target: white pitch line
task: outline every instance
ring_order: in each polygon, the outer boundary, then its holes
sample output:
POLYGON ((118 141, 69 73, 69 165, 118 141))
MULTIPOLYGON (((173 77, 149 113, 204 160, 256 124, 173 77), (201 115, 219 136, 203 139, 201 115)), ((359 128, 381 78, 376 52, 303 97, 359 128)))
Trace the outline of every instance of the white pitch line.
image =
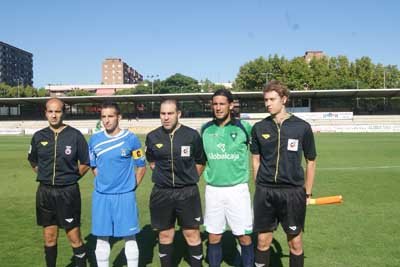
POLYGON ((372 166, 370 167, 326 167, 328 168, 321 167, 317 167, 317 170, 357 170, 374 169, 387 169, 400 168, 400 166, 372 166))

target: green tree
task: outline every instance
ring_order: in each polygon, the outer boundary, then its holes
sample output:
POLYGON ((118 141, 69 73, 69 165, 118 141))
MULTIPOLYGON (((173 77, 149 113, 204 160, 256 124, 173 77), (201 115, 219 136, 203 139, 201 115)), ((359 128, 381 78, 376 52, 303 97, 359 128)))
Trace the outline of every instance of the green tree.
POLYGON ((269 80, 273 79, 282 80, 282 81, 285 80, 286 69, 288 64, 288 60, 283 57, 279 57, 276 53, 274 56, 269 56, 268 61, 269 64, 266 65, 270 67, 270 69, 265 71, 270 73, 272 77, 269 77, 269 80))
POLYGON ((201 88, 196 79, 178 73, 169 77, 163 81, 160 85, 160 93, 189 93, 200 92, 201 88))
POLYGON ((14 95, 12 93, 12 87, 4 83, 0 83, 0 93, 1 97, 6 98, 14 97, 14 95))
POLYGON ((285 72, 285 79, 281 80, 287 85, 289 89, 294 90, 303 90, 305 87, 310 88, 314 88, 315 84, 312 79, 312 74, 309 65, 305 61, 303 57, 297 57, 292 60, 287 64, 285 72))
POLYGON ((44 88, 41 88, 37 89, 37 96, 40 97, 44 97, 49 96, 49 92, 44 88))
POLYGON ((315 89, 332 89, 332 80, 334 79, 333 74, 330 69, 329 63, 328 59, 326 57, 319 59, 315 58, 310 61, 309 65, 311 73, 311 80, 312 88, 315 89))
POLYGON ((400 86, 400 71, 398 70, 396 65, 389 65, 385 67, 385 71, 386 85, 387 88, 399 88, 400 86))
MULTIPOLYGON (((143 82, 143 83, 140 84, 135 87, 134 92, 136 94, 151 94, 151 84, 143 82)), ((153 86, 158 83, 156 82, 154 82, 153 86)))
POLYGON ((220 84, 216 84, 212 82, 208 79, 204 79, 206 80, 200 82, 200 91, 203 92, 213 92, 217 90, 225 88, 225 86, 220 84))
POLYGON ((267 79, 270 80, 275 77, 272 72, 272 66, 264 57, 260 57, 256 59, 247 63, 240 67, 239 73, 236 78, 234 85, 235 90, 242 91, 258 91, 262 89, 265 85, 267 79))
POLYGON ((269 56, 267 60, 262 57, 257 58, 242 65, 236 78, 234 84, 234 90, 243 91, 255 91, 260 90, 264 85, 266 80, 277 79, 287 84, 290 89, 301 90, 306 88, 313 89, 335 89, 358 88, 382 88, 385 80, 385 88, 396 88, 400 87, 400 73, 396 65, 392 65, 384 66, 381 64, 374 65, 369 57, 362 57, 351 63, 346 56, 315 58, 308 63, 301 57, 294 58, 290 61, 276 55, 269 56))
POLYGON ((134 93, 134 89, 132 88, 129 88, 125 89, 117 90, 115 93, 115 95, 133 95, 134 93))
POLYGON ((362 88, 372 88, 374 73, 375 67, 370 58, 368 57, 363 57, 355 60, 355 76, 359 78, 359 80, 362 84, 362 88))
POLYGON ((336 71, 336 77, 338 81, 336 88, 345 88, 349 89, 352 88, 356 88, 357 82, 352 76, 350 65, 350 63, 347 57, 345 56, 338 56, 337 60, 336 71))

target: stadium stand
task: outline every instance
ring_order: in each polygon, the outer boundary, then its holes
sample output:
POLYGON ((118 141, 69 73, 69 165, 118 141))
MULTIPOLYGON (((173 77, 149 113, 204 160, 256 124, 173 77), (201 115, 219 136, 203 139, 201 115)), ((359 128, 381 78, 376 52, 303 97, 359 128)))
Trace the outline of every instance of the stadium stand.
MULTIPOLYGON (((312 126, 314 131, 319 132, 395 132, 400 131, 400 115, 365 115, 361 116, 354 116, 350 119, 306 119, 312 126)), ((37 121, 2 121, 0 124, 0 135, 27 135, 32 134, 37 130, 48 126, 47 121, 43 120, 37 121)), ((123 119, 120 124, 122 128, 127 128, 139 134, 144 134, 161 125, 159 119, 141 119, 137 120, 133 119, 123 119)), ((85 134, 91 134, 96 130, 96 126, 99 120, 66 120, 65 123, 79 129, 85 134)), ((211 119, 209 118, 183 118, 179 121, 184 124, 195 129, 200 129, 202 124, 211 119)), ((247 120, 252 124, 253 124, 261 118, 247 120)))

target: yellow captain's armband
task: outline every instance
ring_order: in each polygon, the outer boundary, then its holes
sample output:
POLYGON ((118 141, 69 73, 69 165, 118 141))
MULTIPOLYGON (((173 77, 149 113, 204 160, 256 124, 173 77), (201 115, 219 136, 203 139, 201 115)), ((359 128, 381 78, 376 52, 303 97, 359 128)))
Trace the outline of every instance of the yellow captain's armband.
POLYGON ((140 147, 140 149, 134 150, 132 153, 132 155, 134 159, 138 159, 143 157, 143 151, 140 147))

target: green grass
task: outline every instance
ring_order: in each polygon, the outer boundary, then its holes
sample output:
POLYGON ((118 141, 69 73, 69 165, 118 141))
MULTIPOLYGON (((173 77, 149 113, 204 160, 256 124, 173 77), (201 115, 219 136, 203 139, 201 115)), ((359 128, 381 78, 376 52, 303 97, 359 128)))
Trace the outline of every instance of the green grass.
MULTIPOLYGON (((317 134, 318 163, 316 180, 313 192, 314 196, 322 196, 343 194, 345 201, 342 205, 320 206, 309 207, 307 211, 306 230, 304 235, 305 259, 305 266, 400 266, 400 258, 398 254, 398 246, 400 239, 400 193, 400 134, 317 134)), ((34 174, 26 160, 30 137, 0 137, 0 208, 1 212, 0 223, 0 258, 1 266, 44 266, 43 253, 42 228, 36 226, 35 213, 35 194, 37 185, 34 174)), ((143 229, 138 238, 141 266, 159 266, 155 236, 149 226, 148 200, 151 188, 150 172, 148 172, 137 193, 140 210, 140 218, 143 229)), ((94 245, 94 238, 90 235, 90 223, 91 193, 93 186, 93 175, 87 174, 81 182, 82 200, 82 232, 91 250, 94 245)), ((288 251, 285 236, 280 228, 275 235, 272 259, 275 266, 288 266, 288 251)), ((71 266, 71 250, 63 232, 60 232, 58 266, 71 266)), ((116 240, 112 249, 111 266, 124 266, 123 241, 116 240)), ((227 256, 223 266, 230 266, 233 256, 234 240, 227 234, 224 238, 224 252, 227 256)), ((184 242, 178 234, 176 249, 179 266, 188 266, 181 256, 184 252, 184 242)))

